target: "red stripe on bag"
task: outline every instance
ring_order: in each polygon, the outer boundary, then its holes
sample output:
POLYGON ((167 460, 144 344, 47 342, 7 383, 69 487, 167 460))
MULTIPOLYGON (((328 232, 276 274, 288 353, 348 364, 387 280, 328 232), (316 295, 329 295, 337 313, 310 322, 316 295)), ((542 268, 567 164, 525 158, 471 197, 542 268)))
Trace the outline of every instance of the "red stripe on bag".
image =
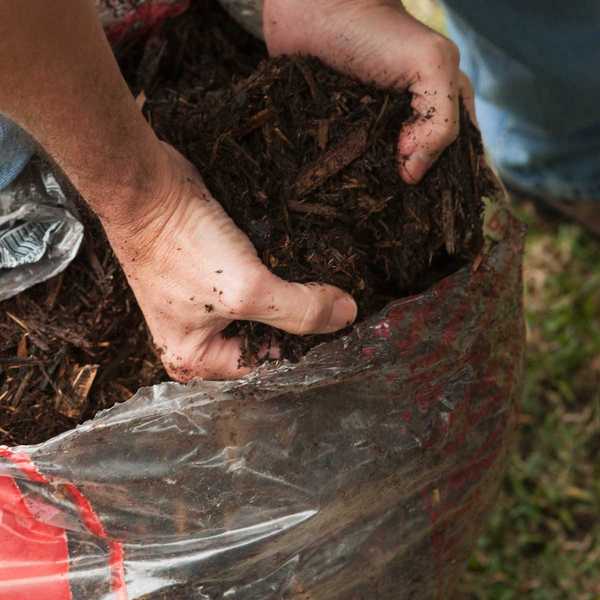
POLYGON ((168 1, 157 3, 144 3, 116 21, 104 25, 104 30, 107 37, 112 45, 117 45, 128 39, 133 37, 147 34, 165 20, 180 15, 189 8, 190 0, 181 0, 177 2, 168 1))
POLYGON ((30 481, 38 483, 49 483, 48 479, 40 473, 27 455, 15 452, 4 446, 0 446, 0 457, 5 458, 16 466, 30 481))
POLYGON ((72 600, 68 578, 69 560, 67 540, 64 529, 48 525, 37 520, 31 512, 16 482, 10 476, 0 476, 0 600, 72 600))
MULTIPOLYGON (((109 544, 110 551, 109 564, 111 575, 111 589, 115 593, 117 600, 127 600, 128 598, 124 569, 124 555, 121 543, 111 540, 109 544)), ((85 525, 91 533, 104 539, 108 538, 105 530, 100 520, 87 499, 74 484, 70 483, 64 487, 70 494, 79 511, 81 518, 85 525)))
MULTIPOLYGON (((111 590, 115 595, 117 600, 129 600, 125 581, 123 548, 121 543, 113 540, 109 540, 109 565, 111 577, 111 590)), ((94 535, 104 539, 108 539, 107 534, 98 516, 87 499, 73 483, 64 484, 64 488, 71 496, 78 509, 82 521, 88 530, 94 535)), ((4 457, 12 463, 31 481, 48 484, 48 479, 42 474, 38 470, 27 455, 14 452, 7 447, 0 447, 0 457, 4 457)), ((63 600, 72 598, 69 590, 69 596, 59 596, 55 597, 47 595, 47 591, 44 586, 44 600, 63 600)), ((9 597, 0 595, 0 600, 21 600, 13 596, 9 597)), ((63 534, 66 556, 68 557, 68 552, 64 530, 60 530, 63 534)), ((48 526, 36 520, 28 511, 32 521, 44 527, 48 526)), ((4 505, 2 497, 0 494, 0 510, 4 505)), ((23 600, 31 600, 32 596, 26 596, 23 600)), ((66 568, 68 571, 68 560, 66 560, 66 568)), ((10 479, 14 486, 18 489, 15 483, 10 479)), ((21 499, 25 508, 25 501, 21 499)))

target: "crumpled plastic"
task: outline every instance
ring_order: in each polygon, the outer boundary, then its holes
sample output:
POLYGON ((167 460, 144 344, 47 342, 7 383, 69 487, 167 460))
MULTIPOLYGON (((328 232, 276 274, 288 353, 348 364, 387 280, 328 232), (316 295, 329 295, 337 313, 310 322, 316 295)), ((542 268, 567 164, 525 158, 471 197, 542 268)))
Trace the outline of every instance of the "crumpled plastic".
POLYGON ((521 225, 497 205, 486 221, 493 233, 482 256, 420 295, 397 300, 356 327, 346 336, 314 348, 297 364, 268 364, 238 382, 167 383, 140 390, 131 400, 106 411, 76 429, 34 447, 0 447, 0 599, 184 600, 375 600, 450 599, 484 519, 495 501, 514 431, 521 387, 524 344, 521 267, 524 231, 521 225))
POLYGON ((191 0, 95 0, 96 9, 108 38, 113 46, 117 46, 137 36, 149 33, 167 18, 176 16, 187 10, 191 0))
POLYGON ((83 226, 75 216, 74 209, 49 167, 33 160, 12 184, 0 192, 0 301, 7 299, 36 284, 55 276, 64 270, 76 255, 83 237, 83 226))

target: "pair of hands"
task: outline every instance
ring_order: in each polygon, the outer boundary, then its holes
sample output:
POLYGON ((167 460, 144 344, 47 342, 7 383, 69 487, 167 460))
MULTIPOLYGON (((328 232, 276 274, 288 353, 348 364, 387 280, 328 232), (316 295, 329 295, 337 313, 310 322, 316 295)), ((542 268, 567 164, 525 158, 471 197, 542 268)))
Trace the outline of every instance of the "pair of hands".
MULTIPOLYGON (((234 319, 259 321, 294 334, 330 333, 349 325, 356 317, 356 302, 346 293, 329 285, 304 285, 283 281, 265 268, 247 237, 234 224, 210 194, 193 166, 168 145, 157 145, 160 166, 159 185, 144 202, 144 210, 128 224, 105 224, 105 229, 141 307, 169 375, 177 380, 238 378, 250 370, 239 366, 240 344, 238 339, 224 339, 220 332, 234 319)), ((451 42, 414 19, 394 0, 331 0, 308 3, 304 0, 265 0, 264 29, 270 54, 309 54, 342 71, 382 86, 411 90, 415 117, 399 134, 398 148, 400 176, 409 183, 417 183, 443 150, 457 137, 459 125, 459 99, 461 95, 474 117, 472 92, 465 76, 460 72, 458 51, 451 42)))

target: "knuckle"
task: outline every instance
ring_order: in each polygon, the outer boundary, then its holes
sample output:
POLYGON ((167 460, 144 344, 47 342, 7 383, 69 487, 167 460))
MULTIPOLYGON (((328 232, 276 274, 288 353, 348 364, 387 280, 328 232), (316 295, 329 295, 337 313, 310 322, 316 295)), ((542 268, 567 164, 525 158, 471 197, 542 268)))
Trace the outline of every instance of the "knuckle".
POLYGON ((444 148, 449 145, 458 137, 459 131, 459 123, 457 118, 453 118, 445 122, 440 123, 433 135, 434 143, 440 147, 444 148))
POLYGON ((434 33, 431 45, 432 56, 440 63, 448 67, 452 67, 457 69, 460 61, 460 52, 458 46, 451 40, 440 34, 434 33))
POLYGON ((247 272, 245 276, 230 281, 224 289, 219 291, 220 296, 219 300, 225 307, 231 313, 241 317, 251 314, 257 305, 257 301, 261 296, 264 290, 265 273, 261 268, 247 272))
POLYGON ((312 296, 307 300, 301 321, 300 320, 299 329, 300 333, 309 333, 319 331, 327 323, 330 312, 330 307, 316 298, 312 296))
POLYGON ((467 93, 472 93, 474 89, 472 83, 470 79, 465 73, 461 71, 459 77, 460 87, 464 89, 467 93))
POLYGON ((435 32, 431 32, 431 36, 427 41, 427 46, 425 52, 426 59, 429 65, 427 71, 433 76, 438 76, 441 71, 449 73, 453 77, 458 70, 460 61, 460 52, 456 44, 444 36, 435 32))
POLYGON ((460 51, 457 45, 452 41, 445 38, 446 44, 446 56, 449 63, 456 69, 458 69, 460 62, 460 51))

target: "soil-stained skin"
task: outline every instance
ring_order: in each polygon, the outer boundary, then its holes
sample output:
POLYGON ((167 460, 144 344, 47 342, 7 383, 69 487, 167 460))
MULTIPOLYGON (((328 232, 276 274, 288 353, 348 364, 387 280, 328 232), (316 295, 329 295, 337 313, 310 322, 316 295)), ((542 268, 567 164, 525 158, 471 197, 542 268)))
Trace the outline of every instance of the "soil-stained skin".
MULTIPOLYGON (((147 104, 148 114, 161 136, 171 142, 199 168, 209 189, 241 229, 249 236, 264 263, 281 278, 304 283, 316 281, 335 285, 351 293, 359 304, 359 319, 381 309, 390 300, 420 291, 477 255, 483 245, 481 195, 490 184, 485 169, 479 167, 481 141, 478 132, 461 109, 462 132, 418 186, 406 184, 399 175, 398 136, 403 125, 411 118, 410 95, 396 90, 382 90, 337 73, 312 58, 274 58, 266 61, 246 79, 234 78, 234 83, 216 91, 185 77, 159 85, 147 104)), ((321 336, 294 337, 257 323, 235 322, 226 331, 226 335, 240 335, 245 341, 244 361, 250 365, 259 349, 275 341, 281 348, 283 357, 295 361, 311 347, 329 338, 321 336)), ((234 64, 243 61, 241 53, 233 58, 234 64)))

